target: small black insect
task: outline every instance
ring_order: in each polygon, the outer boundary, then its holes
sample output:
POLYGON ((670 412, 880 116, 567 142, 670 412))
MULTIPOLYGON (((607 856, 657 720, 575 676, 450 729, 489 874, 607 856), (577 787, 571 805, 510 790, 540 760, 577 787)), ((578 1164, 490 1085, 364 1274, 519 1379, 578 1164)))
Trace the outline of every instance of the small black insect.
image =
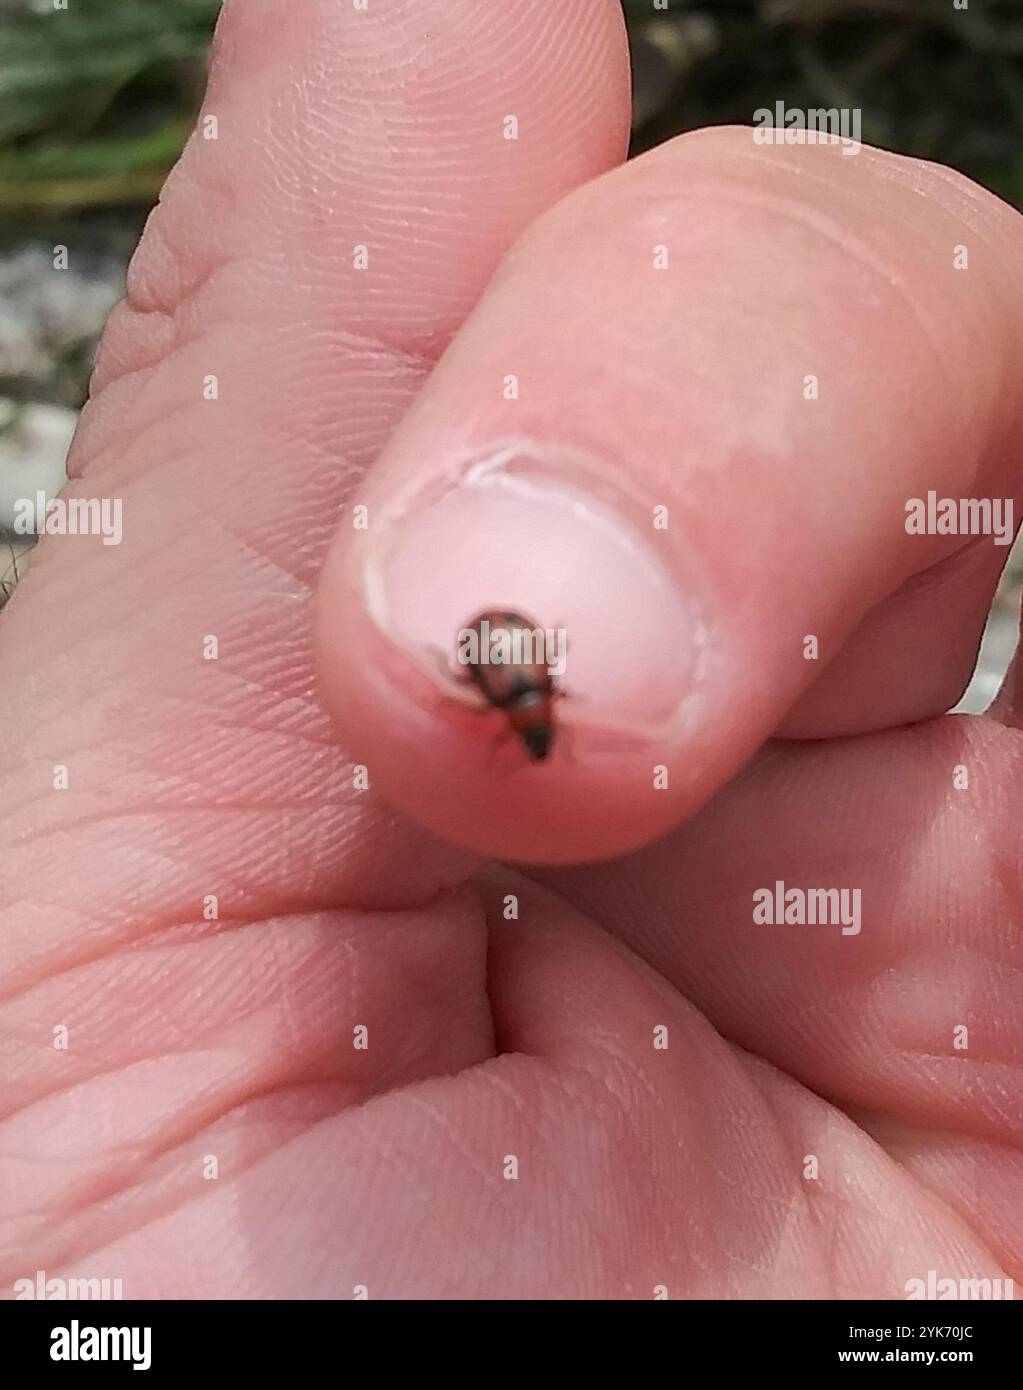
POLYGON ((466 663, 469 675, 489 705, 504 712, 509 726, 521 740, 530 759, 540 762, 549 757, 555 738, 554 704, 559 693, 547 665, 537 660, 533 645, 538 625, 521 613, 488 611, 478 615, 464 630, 477 634, 480 661, 466 663), (495 641, 499 650, 502 646, 530 653, 530 660, 504 660, 494 656, 495 641))

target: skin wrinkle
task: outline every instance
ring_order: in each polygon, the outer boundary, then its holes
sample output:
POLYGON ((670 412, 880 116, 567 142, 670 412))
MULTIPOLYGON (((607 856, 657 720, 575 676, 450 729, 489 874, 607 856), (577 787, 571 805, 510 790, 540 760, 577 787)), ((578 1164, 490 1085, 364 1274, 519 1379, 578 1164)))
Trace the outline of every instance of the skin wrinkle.
MULTIPOLYGON (((193 265, 186 282, 181 274, 185 266, 176 255, 171 244, 163 239, 163 225, 158 208, 147 222, 145 251, 137 250, 127 268, 125 290, 120 315, 134 327, 131 316, 156 317, 166 322, 175 334, 170 350, 171 354, 189 343, 180 336, 182 318, 194 319, 202 326, 202 313, 194 313, 204 297, 215 298, 207 292, 215 289, 224 272, 233 269, 243 278, 254 273, 256 257, 237 253, 218 258, 210 256, 204 263, 193 265), (166 266, 171 264, 176 276, 173 293, 161 297, 159 275, 149 273, 159 252, 165 253, 161 274, 166 274, 166 266)), ((101 376, 99 390, 106 385, 101 376)), ((154 365, 160 365, 164 357, 160 358, 154 365)))
MULTIPOLYGON (((865 1140, 877 1159, 892 1170, 904 1173, 908 1181, 913 1181, 902 1165, 885 1150, 868 1132, 857 1126, 851 1118, 829 1107, 826 1118, 827 1128, 854 1131, 865 1140)), ((834 1212, 829 1210, 825 1221, 820 1200, 811 1200, 811 1193, 816 1190, 805 1186, 802 1191, 805 1211, 827 1243, 826 1251, 833 1257, 841 1238, 838 1224, 834 1219, 834 1212)), ((855 1212, 865 1212, 873 1219, 876 1213, 869 1202, 864 1205, 855 1200, 844 1185, 827 1190, 832 1203, 840 1203, 855 1212)), ((954 1225, 961 1219, 947 1199, 934 1192, 929 1192, 930 1204, 937 1220, 944 1211, 954 1225)), ((837 1261, 832 1266, 835 1272, 832 1282, 836 1290, 835 1297, 856 1296, 842 1293, 837 1261)), ((760 1072, 765 1065, 762 1059, 750 1056, 750 1060, 760 1072)), ((769 1095, 767 1101, 768 1107, 777 1114, 773 1096, 769 1095)), ((998 1262, 992 1251, 986 1250, 991 1262, 997 1266, 998 1262)), ((817 1149, 816 1141, 810 1141, 817 1149)))
MULTIPOLYGON (((154 459, 150 443, 150 435, 155 443, 174 436, 167 428, 181 418, 190 418, 191 403, 183 402, 170 410, 155 414, 149 425, 141 427, 135 457, 147 458, 146 473, 138 480, 148 487, 161 472, 180 471, 187 463, 178 452, 169 453, 163 460, 154 459)), ((116 443, 112 442, 96 450, 76 449, 74 456, 82 455, 74 474, 74 478, 88 478, 94 485, 118 483, 125 498, 137 474, 118 476, 116 443)), ((404 390, 410 392, 423 382, 425 370, 416 359, 406 354, 399 358, 394 358, 392 382, 396 385, 405 380, 404 390)), ((351 460, 346 464, 342 456, 336 468, 337 477, 348 479, 345 490, 350 491, 365 471, 365 462, 355 463, 356 452, 350 440, 348 451, 351 460)), ((378 351, 386 357, 392 350, 381 343, 378 351)), ((114 390, 119 383, 111 381, 106 392, 114 390)), ((344 333, 343 339, 351 339, 355 335, 344 333)), ((343 348, 339 356, 344 360, 343 348)))
POLYGON ((345 812, 348 808, 344 801, 330 803, 299 801, 292 803, 254 800, 248 803, 234 800, 191 802, 178 805, 168 802, 149 800, 145 808, 122 802, 116 812, 101 810, 86 816, 77 816, 73 821, 42 829, 34 829, 10 843, 16 848, 36 847, 56 838, 68 838, 76 831, 97 826, 130 823, 134 820, 147 820, 174 815, 186 817, 214 812, 248 816, 254 813, 272 813, 276 819, 291 812, 304 812, 311 809, 320 812, 345 812))
MULTIPOLYGON (((351 773, 354 763, 340 761, 336 746, 325 734, 307 733, 295 726, 295 720, 278 727, 250 721, 243 724, 217 720, 207 715, 205 721, 206 729, 226 731, 236 738, 241 734, 266 741, 275 738, 286 741, 285 752, 294 744, 310 748, 319 755, 320 765, 329 771, 336 771, 335 783, 339 784, 351 773)), ((272 800, 264 803, 254 799, 245 804, 234 799, 199 802, 198 809, 263 809, 267 807, 297 810, 314 805, 325 811, 348 804, 350 794, 343 800, 330 799, 323 794, 330 789, 325 786, 289 803, 272 800)), ((280 719, 292 712, 300 722, 319 724, 318 712, 312 703, 295 696, 293 709, 279 706, 272 711, 274 717, 280 719)), ((62 750, 65 758, 103 751, 108 739, 104 738, 93 743, 84 743, 62 750)), ((22 835, 12 835, 7 842, 16 847, 32 841, 39 835, 57 832, 64 826, 56 826, 46 832, 34 827, 22 835)), ((20 801, 18 810, 32 820, 28 813, 53 801, 50 796, 41 796, 20 801)), ((250 694, 270 695, 269 687, 239 677, 239 688, 250 694)), ((187 697, 165 697, 168 706, 178 710, 189 707, 187 697)), ((85 826, 106 814, 100 812, 92 817, 77 815, 70 825, 85 826)), ((120 811, 127 815, 138 813, 140 807, 122 799, 120 811)), ((168 800, 155 803, 170 810, 191 810, 195 802, 176 807, 168 800)), ((180 776, 178 781, 181 786, 196 786, 180 776)), ((155 802, 149 799, 145 804, 151 808, 155 802)))
MULTIPOLYGON (((180 352, 186 344, 177 344, 169 350, 162 335, 151 353, 143 354, 141 346, 144 340, 134 319, 137 314, 148 320, 146 327, 158 320, 174 333, 175 325, 172 315, 157 310, 145 311, 129 303, 125 297, 116 305, 108 318, 104 337, 101 342, 90 382, 89 398, 83 406, 80 419, 87 413, 95 415, 100 401, 105 405, 109 395, 119 389, 123 395, 129 387, 139 393, 149 378, 160 369, 169 351, 180 352), (138 364, 130 368, 114 366, 119 336, 132 341, 131 357, 138 364)), ((68 460, 82 466, 78 456, 82 450, 75 450, 68 460)))
MULTIPOLYGON (((296 922, 325 913, 364 914, 373 918, 380 912, 434 912, 438 906, 451 896, 464 897, 467 890, 462 882, 442 882, 428 896, 414 895, 405 901, 393 900, 385 908, 351 899, 345 903, 304 901, 301 909, 276 911, 269 918, 264 915, 240 916, 220 915, 217 920, 192 919, 180 920, 172 915, 147 914, 148 928, 140 933, 141 922, 136 914, 126 912, 123 925, 131 931, 130 940, 115 934, 102 942, 93 953, 84 953, 80 944, 76 944, 77 957, 48 956, 35 960, 36 969, 46 973, 19 977, 15 973, 12 987, 0 991, 0 1004, 22 997, 39 984, 93 964, 103 962, 117 952, 151 949, 158 944, 156 938, 167 932, 203 928, 203 940, 220 936, 234 924, 235 929, 264 928, 271 922, 296 922)), ((94 931, 80 934, 80 941, 95 941, 94 931)), ((375 926, 372 930, 378 942, 387 938, 375 926)))
MULTIPOLYGON (((61 1096, 73 1101, 79 1093, 96 1083, 133 1073, 143 1074, 151 1064, 163 1064, 172 1058, 179 1060, 220 1053, 222 1049, 213 1047, 203 1048, 186 1047, 179 1050, 164 1046, 158 1053, 134 1057, 111 1068, 90 1073, 71 1082, 37 1094, 31 1101, 0 1113, 0 1124, 29 1116, 36 1110, 46 1111, 49 1102, 61 1096)), ((152 1134, 144 1138, 115 1144, 105 1141, 102 1148, 90 1156, 97 1161, 115 1159, 122 1154, 133 1155, 143 1146, 148 1152, 138 1158, 138 1163, 148 1162, 150 1149, 154 1141, 152 1134)), ((196 1119, 196 1133, 202 1132, 219 1118, 219 1112, 214 1109, 206 1111, 200 1109, 196 1119)), ((115 1173, 109 1180, 115 1192, 121 1184, 121 1175, 115 1173)), ((221 1075, 216 1083, 221 1087, 230 1086, 232 1078, 221 1075)), ((231 1109, 248 1101, 248 1094, 230 1102, 231 1109)), ((20 1155, 4 1147, 4 1157, 28 1157, 27 1153, 20 1155)), ((173 1130, 179 1118, 174 1114, 167 1122, 167 1130, 173 1130)), ((63 1154, 56 1162, 66 1167, 68 1158, 63 1154)), ((198 1098, 202 1093, 193 1089, 193 1097, 198 1098)), ((210 1083, 207 1091, 215 1091, 217 1087, 210 1083)), ((164 1149, 173 1146, 165 1143, 164 1149)))
MULTIPOLYGON (((14 1111, 6 1112, 1 1118, 5 1122, 14 1115, 20 1115, 65 1092, 74 1093, 96 1080, 100 1080, 107 1076, 138 1068, 151 1061, 164 1062, 167 1056, 175 1055, 174 1049, 169 1049, 164 1045, 159 1053, 152 1056, 140 1056, 111 1070, 111 1072, 96 1072, 78 1078, 66 1087, 58 1086, 37 1094, 27 1106, 20 1106, 14 1111)), ((222 1102, 211 1099, 209 1108, 204 1112, 200 1108, 200 1117, 195 1126, 189 1133, 194 1134, 206 1129, 222 1118, 222 1113, 218 1107, 222 1102)), ((401 925, 393 920, 381 924, 374 919, 373 928, 375 947, 379 951, 389 934, 398 933, 401 925)), ((285 979, 274 942, 274 933, 279 930, 279 923, 260 923, 264 928, 272 953, 277 961, 276 969, 280 980, 284 983, 285 979)), ((159 1155, 171 1146, 170 1141, 159 1143, 154 1151, 151 1139, 146 1144, 149 1152, 141 1161, 150 1162, 155 1154, 159 1155)), ((268 1094, 268 1089, 252 1094, 247 1094, 232 1100, 229 1109, 234 1109, 243 1104, 247 1104, 262 1094, 268 1094)), ((358 958, 354 950, 354 938, 350 934, 342 944, 350 961, 358 958)), ((293 1046, 292 1050, 301 1055, 308 1049, 297 1044, 301 1030, 296 1030, 292 1022, 293 1046)), ((355 972, 350 978, 350 986, 354 995, 359 994, 359 977, 355 972)), ((334 1056, 334 1049, 327 1047, 327 1041, 324 1040, 324 1056, 334 1056)), ((265 1012, 270 1004, 263 1002, 255 1018, 265 1012)), ((178 1122, 173 1112, 167 1124, 173 1126, 178 1122)), ((193 1055, 194 1049, 185 1049, 185 1055, 193 1055)), ((228 1083, 227 1079, 223 1079, 218 1083, 221 1087, 228 1083)), ((182 1141, 174 1140, 175 1147, 181 1147, 182 1141)), ((370 923, 366 922, 363 929, 370 930, 370 923)), ((294 1084, 293 1079, 288 1081, 288 1088, 294 1084)), ((260 987, 260 998, 263 998, 263 987, 260 987)), ((285 1024, 289 1023, 288 1017, 285 1016, 285 1024)), ((199 1048, 199 1053, 208 1050, 199 1048)), ((118 1181, 114 1178, 110 1181, 118 1181)))
MULTIPOLYGON (((131 387, 133 392, 131 404, 134 409, 143 408, 147 392, 154 382, 162 386, 167 378, 166 366, 203 343, 205 337, 183 338, 179 332, 180 318, 176 314, 171 321, 175 329, 175 340, 171 346, 162 347, 157 362, 127 371, 114 373, 106 377, 95 392, 90 391, 90 397, 86 407, 95 409, 98 404, 105 405, 107 395, 118 388, 131 387)), ((69 462, 74 464, 76 471, 68 476, 75 479, 88 476, 89 456, 83 448, 77 448, 69 458, 69 462)), ((138 338, 138 327, 123 316, 118 320, 115 331, 130 333, 133 339, 138 338)), ((217 330, 240 331, 245 326, 238 322, 220 322, 217 330)), ((162 412, 155 412, 153 418, 166 429, 162 412)))
MULTIPOLYGON (((75 437, 83 440, 81 447, 76 444, 69 459, 75 471, 68 476, 76 481, 88 479, 93 483, 114 483, 125 498, 137 483, 149 487, 161 473, 184 472, 193 456, 179 452, 179 442, 167 426, 193 418, 190 401, 182 401, 168 408, 164 403, 152 412, 148 426, 139 427, 134 418, 149 387, 155 384, 162 387, 166 380, 165 359, 158 367, 143 369, 148 377, 121 415, 126 415, 138 431, 137 448, 128 460, 120 450, 122 460, 128 464, 130 470, 118 475, 115 459, 104 465, 105 458, 118 452, 114 443, 94 452, 88 448, 89 433, 80 427, 75 437), (150 433, 156 442, 167 441, 165 458, 154 458, 150 448, 150 433), (136 467, 138 458, 146 459, 145 472, 140 474, 136 467)), ((102 394, 94 399, 101 408, 106 408, 108 396, 120 388, 124 379, 113 378, 108 382, 102 394)), ((82 413, 82 422, 92 420, 89 411, 93 401, 91 397, 82 413)), ((174 355, 186 353, 198 343, 189 343, 176 350, 174 355)))
MULTIPOLYGON (((173 1203, 169 1195, 163 1203, 147 1204, 147 1215, 141 1226, 125 1225, 119 1231, 115 1226, 112 1233, 117 1239, 126 1234, 143 1233, 150 1226, 204 1199, 208 1194, 199 1188, 194 1195, 173 1203)), ((90 1199, 84 1207, 71 1208, 71 1214, 78 1218, 114 1199, 117 1205, 130 1206, 130 1199, 144 1194, 144 1179, 140 1177, 138 1181, 116 1186, 109 1192, 90 1199)), ((72 1241, 55 1249, 55 1255, 45 1262, 50 1268, 59 1263, 60 1269, 67 1269, 86 1258, 99 1256, 102 1246, 77 1245, 72 1241)), ((192 1140, 205 1134, 211 1126, 204 1123, 197 1126, 194 1133, 185 1133, 179 1142, 173 1142, 153 1155, 158 1159, 172 1157, 178 1149, 184 1149, 192 1140)), ((255 1093, 239 1105, 228 1109, 215 1124, 219 1124, 266 1098, 277 1098, 278 1092, 270 1089, 262 1093, 255 1093)), ((333 1105, 329 1115, 314 1117, 296 1133, 289 1134, 288 1143, 298 1140, 334 1112, 333 1105)), ((237 1178, 241 1177, 265 1158, 265 1152, 257 1154, 233 1169, 237 1178)), ((298 1091, 317 1088, 332 1092, 340 1088, 319 1082, 296 1085, 293 1089, 298 1091)), ((135 1220, 135 1213, 128 1213, 129 1220, 135 1220)))
MULTIPOLYGON (((1017 213, 998 196, 945 166, 921 159, 903 157, 896 159, 888 152, 865 146, 855 158, 860 169, 869 169, 870 179, 911 187, 916 193, 938 202, 944 212, 962 221, 964 205, 979 218, 970 230, 983 231, 997 224, 997 235, 1000 242, 1007 227, 1017 236, 1017 213), (935 197, 937 189, 956 196, 944 200, 935 197)), ((850 157, 839 156, 838 160, 823 158, 809 163, 794 153, 789 159, 789 146, 773 146, 769 162, 730 140, 725 151, 728 163, 746 165, 764 175, 781 170, 816 188, 845 195, 846 180, 833 177, 833 168, 844 169, 850 157)), ((722 136, 739 133, 745 138, 752 136, 751 127, 716 127, 684 133, 668 144, 649 151, 641 158, 652 163, 657 159, 672 160, 675 149, 697 144, 725 145, 722 136)), ((719 168, 722 151, 718 149, 714 162, 709 157, 705 162, 706 168, 719 168)), ((1008 251, 1019 251, 1019 246, 1009 245, 1008 251)))
MULTIPOLYGON (((857 1112, 854 1121, 877 1142, 910 1179, 923 1187, 935 1202, 950 1206, 968 1226, 976 1226, 981 1183, 983 1175, 974 1157, 974 1150, 1005 1149, 1005 1157, 1023 1173, 1023 1151, 1013 1145, 987 1139, 974 1141, 974 1136, 937 1128, 918 1126, 886 1116, 857 1112), (939 1191, 933 1167, 936 1159, 940 1168, 951 1168, 953 1176, 939 1191), (973 1189, 963 1183, 962 1164, 969 1166, 973 1189)), ((1017 1280, 1023 1277, 1023 1258, 1006 1259, 1006 1251, 995 1249, 995 1256, 1011 1277, 1017 1280)), ((996 1239, 1001 1233, 991 1232, 996 1239)))

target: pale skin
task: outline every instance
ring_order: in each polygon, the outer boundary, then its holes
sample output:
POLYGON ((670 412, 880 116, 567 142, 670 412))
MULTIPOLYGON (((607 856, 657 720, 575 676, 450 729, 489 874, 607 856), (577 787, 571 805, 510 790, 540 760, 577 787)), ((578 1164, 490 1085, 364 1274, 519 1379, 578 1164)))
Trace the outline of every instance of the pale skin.
MULTIPOLYGON (((475 0, 376 0, 364 14, 332 0, 227 5, 205 106, 218 138, 194 137, 152 219, 105 337, 70 467, 78 494, 124 497, 124 543, 45 538, 2 621, 4 680, 0 1185, 3 1293, 24 1275, 121 1277, 129 1297, 545 1297, 904 1297, 909 1278, 1023 1277, 1020 907, 1021 705, 1014 679, 986 718, 946 717, 967 679, 1004 551, 985 538, 907 537, 902 503, 921 495, 1019 497, 1023 235, 1018 214, 952 172, 878 152, 756 147, 747 129, 689 135, 624 168, 629 89, 622 19, 613 0, 525 0, 481 14, 475 0), (395 489, 428 484, 440 458, 513 436, 541 452, 604 449, 642 502, 669 506, 668 554, 697 576, 708 653, 691 722, 662 759, 642 745, 596 766, 584 754, 509 776, 493 762, 488 719, 426 723, 411 740, 362 640, 361 597, 346 586, 356 503, 377 515, 395 489), (754 925, 750 895, 774 880, 860 888, 863 929, 754 925), (674 249, 669 277, 653 281, 653 245, 674 249), (651 762, 671 764, 669 788, 652 790, 651 762), (547 861, 544 871, 498 868, 507 859, 547 861), (501 391, 508 371, 523 378, 517 403, 501 391)), ((540 618, 572 624, 584 590, 540 618)))

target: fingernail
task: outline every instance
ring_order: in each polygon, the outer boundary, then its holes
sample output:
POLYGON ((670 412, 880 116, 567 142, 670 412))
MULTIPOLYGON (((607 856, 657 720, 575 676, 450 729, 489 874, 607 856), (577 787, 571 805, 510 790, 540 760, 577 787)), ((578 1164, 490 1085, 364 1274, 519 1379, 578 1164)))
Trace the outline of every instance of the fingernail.
POLYGON ((446 477, 392 502, 371 527, 362 555, 364 592, 369 615, 379 630, 441 684, 445 676, 435 657, 441 652, 454 668, 459 634, 484 611, 513 611, 529 618, 539 627, 565 634, 564 667, 556 682, 565 695, 562 717, 569 723, 660 734, 684 716, 699 676, 705 629, 692 586, 683 574, 667 531, 657 526, 655 506, 633 498, 591 461, 518 443, 482 459, 461 463, 446 477))

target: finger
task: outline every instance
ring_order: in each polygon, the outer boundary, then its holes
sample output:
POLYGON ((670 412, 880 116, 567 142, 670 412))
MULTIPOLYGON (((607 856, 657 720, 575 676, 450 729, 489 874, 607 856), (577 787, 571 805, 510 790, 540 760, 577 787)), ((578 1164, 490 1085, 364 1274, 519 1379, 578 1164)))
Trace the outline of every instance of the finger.
POLYGON ((153 215, 129 274, 129 296, 110 323, 71 461, 72 494, 122 505, 123 542, 108 546, 95 536, 44 536, 31 575, 3 614, 5 708, 0 790, 9 813, 0 872, 0 950, 18 1113, 4 1121, 26 1204, 74 1249, 95 1247, 100 1232, 148 1220, 168 1196, 193 1196, 200 1172, 181 1135, 230 1137, 250 1105, 259 1149, 355 1093, 321 1071, 325 1010, 344 1003, 350 1025, 369 1024, 372 1060, 344 1055, 362 1082, 458 1068, 486 1051, 477 936, 451 916, 446 888, 464 878, 469 861, 404 823, 363 790, 316 697, 309 638, 309 590, 340 508, 510 241, 538 208, 622 156, 627 123, 627 72, 619 7, 585 0, 496 6, 483 25, 474 0, 375 0, 366 12, 332 0, 231 0, 219 24, 211 81, 198 128, 153 215), (386 976, 364 969, 349 997, 339 982, 362 957, 337 909, 373 908, 386 976), (397 1007, 404 1031, 383 1043, 386 1010, 397 1007), (441 943, 448 986, 427 984, 441 943), (395 962, 401 932, 410 936, 406 977, 395 962), (230 1074, 210 1080, 211 1056, 231 1058, 230 1074), (501 135, 507 113, 520 120, 519 145, 501 135), (80 1117, 110 1115, 110 1128, 81 1129, 80 1117), (49 1046, 70 1019, 68 1052, 49 1046), (88 1230, 61 1226, 82 1213, 88 1230), (455 1025, 437 1034, 438 1010, 455 1025))
POLYGON ((553 11, 541 0, 499 8, 481 25, 473 0, 387 0, 362 11, 332 0, 231 2, 221 18, 203 114, 132 262, 126 302, 113 314, 71 460, 72 493, 123 503, 123 543, 109 546, 92 537, 43 537, 31 578, 5 612, 4 804, 21 809, 4 851, 4 924, 33 968, 74 956, 83 932, 104 949, 159 924, 208 922, 210 897, 224 919, 251 919, 340 903, 398 907, 425 902, 464 871, 465 861, 401 825, 360 787, 317 702, 309 649, 308 592, 343 500, 423 380, 433 357, 487 280, 497 258, 537 208, 621 156, 627 120, 627 72, 618 5, 572 0, 553 11), (31 933, 18 930, 25 883, 50 885, 31 933), (518 115, 520 142, 502 138, 506 114, 518 115), (55 881, 47 869, 59 841, 63 874, 55 881), (357 271, 352 252, 365 245, 370 268, 357 271), (67 790, 54 793, 55 766, 66 768, 67 790))
MULTIPOLYGON (((957 704, 974 672, 993 597, 1006 559, 1006 549, 983 536, 915 575, 868 612, 807 691, 784 718, 778 732, 787 737, 818 737, 857 734, 920 721, 945 712, 957 704)), ((1005 479, 1015 518, 1019 513, 1016 479, 1005 479)))
MULTIPOLYGON (((681 139, 578 192, 541 220, 517 246, 362 491, 370 526, 335 546, 323 579, 321 666, 342 725, 395 801, 430 826, 470 847, 536 861, 603 856, 658 835, 707 796, 780 722, 869 611, 964 544, 964 537, 906 533, 908 497, 1002 492, 1021 433, 1017 395, 1006 389, 1019 343, 1020 229, 1014 213, 941 171, 874 151, 849 161, 836 147, 755 150, 748 130, 713 131, 681 139), (465 718, 424 649, 453 650, 459 628, 486 608, 513 610, 568 633, 565 699, 557 708, 572 754, 537 767, 492 756, 496 722, 465 718), (972 246, 969 274, 955 271, 955 246, 972 246), (949 340, 961 345, 952 371, 940 349, 949 340), (805 395, 808 375, 820 384, 816 400, 805 395)), ((978 615, 994 575, 981 564, 971 602, 978 615)), ((868 696, 861 681, 832 722, 868 696)), ((948 661, 957 682, 967 659, 957 652, 948 661)), ((881 698, 868 718, 887 717, 881 698)))

